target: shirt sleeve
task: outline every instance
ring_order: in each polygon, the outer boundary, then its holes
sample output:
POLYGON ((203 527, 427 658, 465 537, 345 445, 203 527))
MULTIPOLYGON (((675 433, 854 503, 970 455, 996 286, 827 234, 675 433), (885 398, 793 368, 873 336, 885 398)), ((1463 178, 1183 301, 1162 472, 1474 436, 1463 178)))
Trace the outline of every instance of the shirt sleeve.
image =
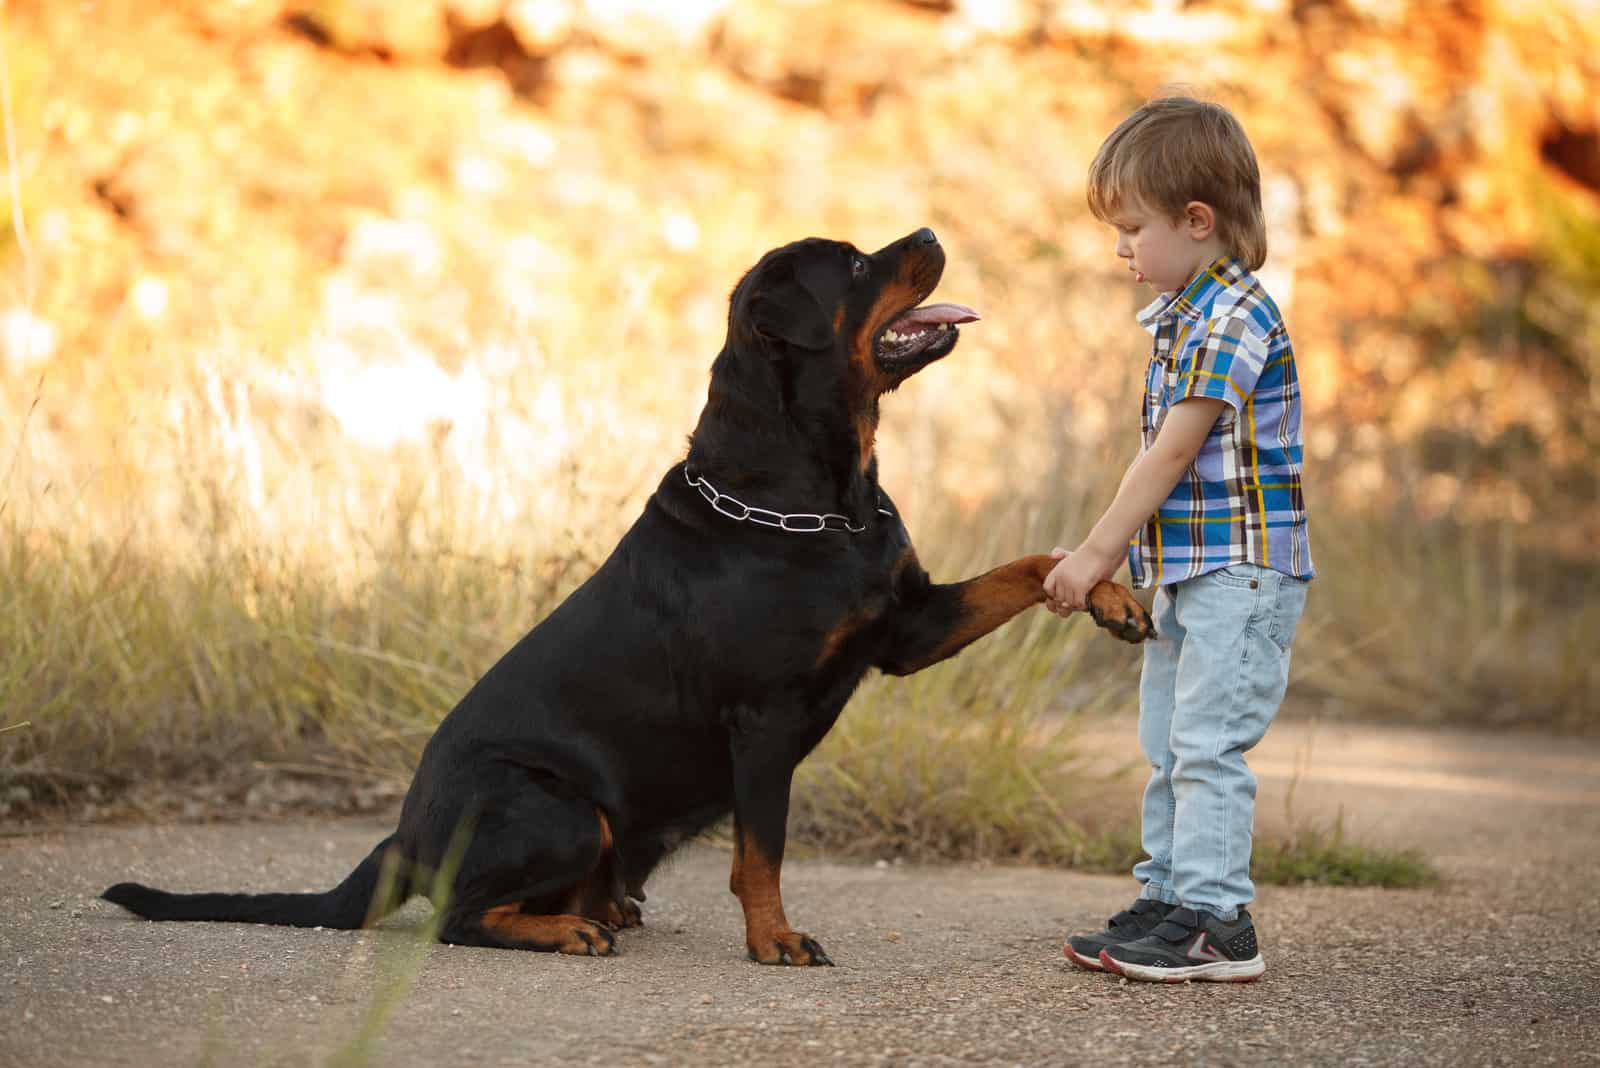
POLYGON ((1254 389, 1266 363, 1268 350, 1265 340, 1245 315, 1229 315, 1209 323, 1206 335, 1180 362, 1172 403, 1195 397, 1219 398, 1241 412, 1254 389))

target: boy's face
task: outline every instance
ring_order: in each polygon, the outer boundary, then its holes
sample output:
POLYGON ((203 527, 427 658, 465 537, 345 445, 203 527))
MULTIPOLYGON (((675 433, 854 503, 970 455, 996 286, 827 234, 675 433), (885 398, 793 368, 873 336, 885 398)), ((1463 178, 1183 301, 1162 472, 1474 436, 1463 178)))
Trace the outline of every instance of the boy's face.
POLYGON ((1221 254, 1220 243, 1216 237, 1210 207, 1198 202, 1191 202, 1177 221, 1165 214, 1135 203, 1120 205, 1109 221, 1117 232, 1116 255, 1126 260, 1137 281, 1147 283, 1158 292, 1178 291, 1221 254))

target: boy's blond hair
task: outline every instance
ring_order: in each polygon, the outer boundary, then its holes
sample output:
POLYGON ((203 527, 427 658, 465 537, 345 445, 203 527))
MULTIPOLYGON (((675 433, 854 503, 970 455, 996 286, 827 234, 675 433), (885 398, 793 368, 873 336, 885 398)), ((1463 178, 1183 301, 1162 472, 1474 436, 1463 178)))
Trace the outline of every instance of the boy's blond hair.
POLYGON ((1150 100, 1117 126, 1100 147, 1090 167, 1087 190, 1089 208, 1098 219, 1108 222, 1123 205, 1163 213, 1177 221, 1190 201, 1202 201, 1213 208, 1216 228, 1225 248, 1254 272, 1264 263, 1267 249, 1258 165, 1252 148, 1238 120, 1223 106, 1181 95, 1172 95, 1150 100))

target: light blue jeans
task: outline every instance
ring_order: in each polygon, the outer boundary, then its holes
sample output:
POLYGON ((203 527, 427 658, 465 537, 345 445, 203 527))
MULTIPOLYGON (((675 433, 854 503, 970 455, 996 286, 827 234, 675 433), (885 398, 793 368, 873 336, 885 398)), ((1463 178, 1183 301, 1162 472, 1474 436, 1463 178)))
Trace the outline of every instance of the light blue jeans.
POLYGON ((1145 644, 1140 694, 1139 737, 1152 769, 1142 804, 1142 843, 1149 857, 1134 867, 1133 874, 1143 885, 1141 897, 1207 910, 1228 921, 1255 896, 1249 874, 1256 781, 1243 756, 1259 742, 1278 709, 1287 685, 1292 640, 1305 603, 1307 582, 1254 564, 1240 563, 1192 579, 1159 587, 1153 613, 1159 638, 1145 644))

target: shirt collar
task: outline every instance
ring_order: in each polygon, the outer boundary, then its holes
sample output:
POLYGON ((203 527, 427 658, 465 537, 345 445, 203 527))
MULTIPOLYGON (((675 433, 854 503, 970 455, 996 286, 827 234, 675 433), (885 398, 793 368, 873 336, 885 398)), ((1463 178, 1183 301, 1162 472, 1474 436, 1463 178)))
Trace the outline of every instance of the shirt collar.
POLYGON ((1247 272, 1235 256, 1224 255, 1197 274, 1180 293, 1161 293, 1156 299, 1139 311, 1137 318, 1141 326, 1154 336, 1160 326, 1172 318, 1180 318, 1194 324, 1203 320, 1218 293, 1241 280, 1247 272))

